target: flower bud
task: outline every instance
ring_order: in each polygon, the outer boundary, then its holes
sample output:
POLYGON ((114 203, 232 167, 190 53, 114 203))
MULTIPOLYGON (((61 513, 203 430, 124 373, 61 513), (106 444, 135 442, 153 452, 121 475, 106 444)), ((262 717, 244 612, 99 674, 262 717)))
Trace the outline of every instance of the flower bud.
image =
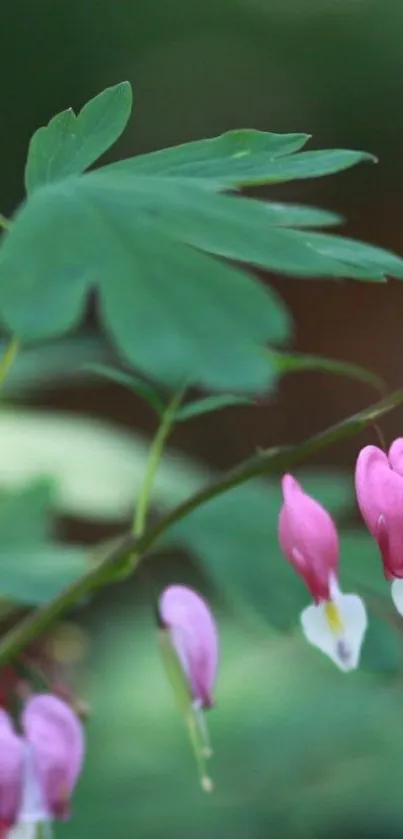
POLYGON ((282 482, 282 488, 284 501, 279 518, 279 542, 284 555, 304 581, 310 591, 315 602, 330 599, 329 584, 330 576, 337 574, 339 548, 337 530, 329 513, 315 500, 305 493, 297 481, 290 475, 284 475, 282 482))
POLYGON ((213 705, 212 693, 218 662, 218 635, 214 619, 209 608, 203 599, 190 588, 179 585, 173 585, 164 590, 160 598, 159 605, 160 618, 164 627, 169 631, 172 643, 188 682, 191 695, 200 708, 209 708, 213 705))

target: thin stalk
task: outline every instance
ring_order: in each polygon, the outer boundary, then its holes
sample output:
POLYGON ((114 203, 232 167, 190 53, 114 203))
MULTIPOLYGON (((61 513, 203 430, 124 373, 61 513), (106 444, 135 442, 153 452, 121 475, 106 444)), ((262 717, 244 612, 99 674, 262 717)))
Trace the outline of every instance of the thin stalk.
POLYGON ((136 507, 133 522, 132 531, 135 537, 140 537, 144 532, 150 501, 153 484, 162 456, 165 444, 172 429, 175 419, 176 413, 183 395, 183 391, 180 391, 173 399, 164 412, 162 416, 161 421, 154 439, 150 447, 144 481, 136 507))

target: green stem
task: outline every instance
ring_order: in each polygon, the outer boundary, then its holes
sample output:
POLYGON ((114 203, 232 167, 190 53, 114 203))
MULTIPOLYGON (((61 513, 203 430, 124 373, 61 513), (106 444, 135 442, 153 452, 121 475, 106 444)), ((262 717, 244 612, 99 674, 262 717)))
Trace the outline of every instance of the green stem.
POLYGON ((163 413, 161 421, 155 437, 150 447, 148 459, 144 481, 135 511, 132 530, 134 536, 139 537, 143 534, 145 527, 153 483, 162 457, 164 447, 173 425, 176 413, 183 395, 183 391, 180 391, 174 398, 170 404, 163 413))
POLYGON ((295 446, 283 446, 264 451, 240 464, 220 478, 200 490, 175 508, 136 538, 132 531, 124 534, 105 550, 105 554, 81 577, 64 590, 51 602, 35 610, 4 635, 0 642, 0 666, 9 660, 23 649, 57 618, 96 588, 111 582, 111 578, 128 558, 135 553, 134 571, 142 557, 160 538, 169 528, 200 506, 215 497, 259 475, 277 472, 291 467, 327 446, 353 435, 403 403, 403 387, 368 408, 295 446))
POLYGON ((0 361, 0 388, 2 387, 19 351, 20 347, 20 343, 19 339, 15 335, 10 340, 0 361))

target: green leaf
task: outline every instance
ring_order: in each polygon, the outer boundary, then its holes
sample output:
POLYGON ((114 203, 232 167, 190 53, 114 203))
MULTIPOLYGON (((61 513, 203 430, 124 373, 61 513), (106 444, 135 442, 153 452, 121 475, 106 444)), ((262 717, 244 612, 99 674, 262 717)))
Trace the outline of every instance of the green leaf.
POLYGON ((375 279, 392 272, 401 277, 403 261, 387 253, 357 244, 354 258, 347 260, 343 238, 270 226, 271 207, 257 201, 212 193, 186 178, 123 175, 103 170, 78 177, 72 177, 37 189, 19 213, 9 233, 3 238, 0 254, 0 314, 7 325, 25 341, 48 338, 72 327, 80 318, 90 289, 98 282, 101 318, 127 360, 142 374, 171 387, 196 382, 214 389, 254 393, 267 389, 273 382, 273 374, 259 351, 264 343, 276 344, 289 337, 290 325, 286 310, 272 289, 264 288, 240 269, 212 258, 211 254, 285 273, 306 276, 348 276, 375 279), (333 242, 334 253, 325 251, 333 242))
POLYGON ((273 226, 300 227, 300 228, 311 227, 326 227, 339 225, 346 220, 340 215, 317 207, 291 204, 284 204, 276 202, 265 202, 261 205, 265 208, 268 223, 273 226))
MULTIPOLYGON (((301 233, 296 231, 294 235, 302 240, 317 253, 327 258, 336 259, 345 265, 348 272, 350 267, 357 267, 366 271, 368 275, 374 279, 384 279, 387 275, 403 279, 403 259, 391 252, 369 244, 343 237, 318 233, 301 233)), ((350 276, 347 272, 346 276, 350 276)))
POLYGON ((50 182, 81 173, 109 149, 122 133, 130 116, 132 101, 131 87, 129 82, 124 82, 113 87, 108 88, 87 103, 77 116, 71 108, 60 113, 53 117, 47 126, 38 129, 31 139, 25 173, 25 184, 28 193, 39 187, 50 182))
POLYGON ((308 371, 321 371, 337 375, 341 375, 367 383, 380 392, 384 391, 385 385, 381 377, 357 365, 347 362, 314 355, 299 353, 289 353, 280 351, 266 350, 270 364, 274 366, 280 375, 288 373, 308 371))
POLYGON ((248 130, 230 132, 215 138, 198 141, 124 160, 112 165, 113 170, 138 175, 158 175, 212 180, 218 189, 263 184, 315 177, 331 174, 353 166, 362 161, 375 161, 374 156, 360 151, 337 150, 311 151, 293 155, 310 138, 306 135, 285 135, 248 130))
MULTIPOLYGON (((0 251, 0 312, 10 328, 27 341, 60 333, 75 323, 83 307, 90 285, 96 277, 99 283, 101 316, 127 359, 143 373, 166 384, 188 381, 199 382, 214 388, 253 391, 264 389, 269 379, 267 364, 259 352, 259 343, 282 341, 289 333, 289 320, 284 306, 273 291, 264 288, 245 273, 196 251, 163 231, 163 225, 156 226, 151 211, 169 192, 167 180, 154 185, 147 180, 128 186, 128 178, 113 180, 94 173, 37 190, 19 214, 0 251)), ((172 200, 182 200, 189 190, 173 184, 175 192, 172 200)), ((204 193, 191 187, 193 201, 204 193)))
POLYGON ((226 132, 218 137, 195 141, 120 161, 108 167, 120 172, 141 175, 158 175, 213 180, 218 188, 225 186, 239 186, 266 183, 265 170, 272 160, 297 151, 308 141, 310 135, 302 134, 279 134, 245 129, 226 132))
POLYGON ((253 400, 229 394, 223 394, 204 398, 193 402, 183 406, 178 410, 175 417, 175 421, 180 422, 186 421, 200 415, 211 412, 238 405, 254 405, 253 400))
POLYGON ((86 364, 85 370, 114 382, 134 392, 143 399, 160 415, 164 412, 165 404, 156 391, 146 382, 141 378, 104 364, 86 364))
MULTIPOLYGON (((156 188, 161 198, 152 209, 155 228, 204 251, 271 270, 297 276, 346 277, 361 279, 383 279, 383 272, 368 264, 367 258, 361 266, 359 259, 347 261, 341 249, 343 241, 341 237, 284 229, 285 225, 295 220, 295 211, 292 206, 288 220, 286 210, 282 215, 282 228, 278 223, 279 218, 270 205, 256 200, 224 195, 214 195, 171 181, 160 179, 153 185, 149 178, 147 204, 151 199, 151 189, 156 188), (329 242, 334 242, 334 253, 325 253, 320 235, 329 242), (320 238, 315 242, 316 235, 320 238)), ((403 261, 384 252, 384 271, 393 261, 397 277, 403 269, 403 261)), ((378 250, 380 266, 383 252, 378 250)), ((130 183, 128 176, 125 181, 126 189, 130 183)), ((137 183, 137 193, 141 186, 137 183)))

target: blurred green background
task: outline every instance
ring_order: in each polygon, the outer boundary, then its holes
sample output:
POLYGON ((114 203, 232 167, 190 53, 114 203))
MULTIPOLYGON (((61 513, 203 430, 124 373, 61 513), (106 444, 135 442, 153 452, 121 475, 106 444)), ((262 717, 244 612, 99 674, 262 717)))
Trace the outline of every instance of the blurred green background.
MULTIPOLYGON (((215 709, 210 716, 215 752, 212 768, 216 789, 211 797, 201 793, 189 746, 158 658, 149 584, 137 577, 131 586, 116 586, 76 613, 77 620, 88 630, 92 645, 78 685, 94 710, 88 725, 88 763, 74 803, 74 819, 56 834, 77 839, 108 836, 177 839, 263 839, 267 837, 399 837, 403 820, 403 662, 400 624, 390 614, 388 594, 372 544, 361 531, 346 530, 343 543, 342 583, 367 597, 374 615, 363 656, 363 671, 345 677, 303 643, 298 631, 298 610, 308 602, 303 587, 281 560, 276 543, 276 518, 280 501, 276 482, 248 487, 179 527, 164 551, 149 562, 156 592, 171 579, 191 582, 212 596, 222 628, 222 662, 215 709)), ((363 148, 379 156, 380 162, 335 177, 269 189, 266 195, 330 208, 347 215, 346 233, 403 253, 402 217, 403 65, 403 3, 399 0, 85 0, 3 0, 0 39, 2 130, 0 136, 1 213, 10 214, 22 198, 23 168, 30 134, 56 112, 71 105, 77 108, 104 87, 128 77, 135 92, 134 116, 113 157, 142 152, 239 127, 312 133, 311 147, 363 148)), ((109 349, 84 336, 19 367, 8 389, 14 412, 7 408, 0 414, 0 485, 18 487, 42 474, 56 478, 54 505, 58 537, 88 543, 120 530, 128 518, 130 500, 139 488, 146 450, 144 440, 154 431, 152 414, 133 394, 78 377, 82 361, 108 356, 109 349)), ((224 469, 262 446, 297 441, 369 403, 373 396, 367 386, 320 374, 304 373, 287 377, 275 398, 260 408, 237 408, 181 426, 173 437, 174 454, 164 462, 156 487, 156 507, 167 508, 193 490, 210 470, 224 469)), ((402 384, 403 287, 271 278, 295 314, 297 349, 361 363, 384 376, 391 386, 402 384)), ((323 471, 310 479, 316 493, 346 523, 353 524, 351 472, 358 447, 374 438, 371 432, 338 445, 314 460, 323 471)), ((382 423, 388 440, 402 433, 402 412, 395 412, 382 423)), ((85 329, 97 330, 93 312, 85 329)))

